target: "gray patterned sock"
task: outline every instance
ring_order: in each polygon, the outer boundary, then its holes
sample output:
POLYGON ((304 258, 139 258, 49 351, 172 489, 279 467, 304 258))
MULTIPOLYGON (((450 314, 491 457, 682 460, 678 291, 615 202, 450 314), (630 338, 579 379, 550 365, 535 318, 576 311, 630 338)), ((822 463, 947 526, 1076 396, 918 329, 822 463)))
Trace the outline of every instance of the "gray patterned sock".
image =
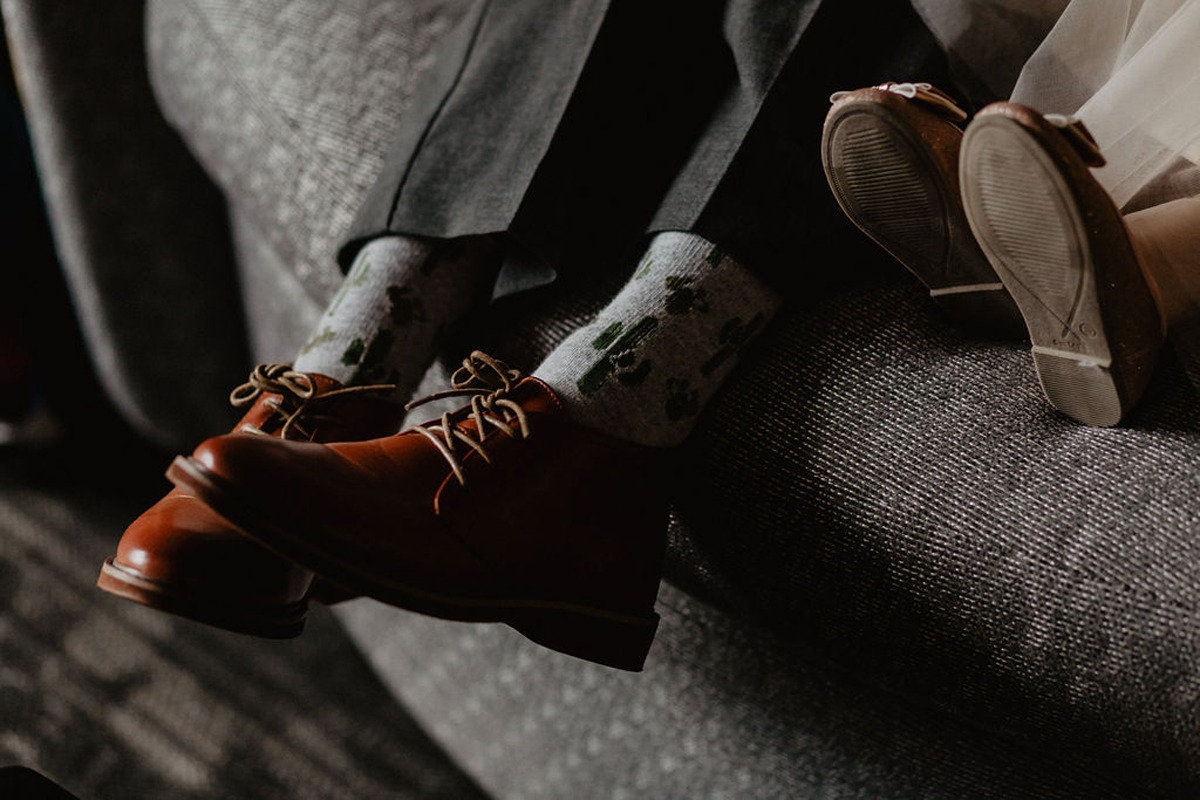
POLYGON ((572 334, 549 355, 534 374, 552 386, 562 399, 570 415, 580 423, 640 444, 665 447, 680 444, 690 433, 698 414, 733 368, 738 351, 768 323, 779 307, 780 300, 762 281, 702 237, 681 231, 656 234, 632 278, 592 322, 572 334))
POLYGON ((392 400, 405 403, 430 365, 446 329, 474 307, 488 298, 500 259, 500 247, 495 237, 477 236, 448 240, 403 236, 390 236, 376 239, 363 246, 307 343, 302 347, 294 364, 296 370, 323 374, 348 385, 396 383, 392 400))

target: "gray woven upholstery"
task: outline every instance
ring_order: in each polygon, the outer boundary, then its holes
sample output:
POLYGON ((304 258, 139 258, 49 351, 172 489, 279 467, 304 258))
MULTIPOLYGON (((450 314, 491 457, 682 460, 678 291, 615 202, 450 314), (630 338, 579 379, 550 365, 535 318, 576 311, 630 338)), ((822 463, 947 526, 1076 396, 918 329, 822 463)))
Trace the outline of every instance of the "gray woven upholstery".
POLYGON ((149 2, 147 16, 151 76, 165 112, 186 129, 187 141, 237 208, 251 218, 310 291, 322 298, 336 289, 340 276, 333 258, 337 240, 346 231, 383 162, 403 108, 433 56, 435 44, 464 10, 464 0, 424 0, 383 3, 361 0, 333 3, 298 3, 282 0, 247 3, 234 0, 149 2))
MULTIPOLYGON (((664 618, 645 676, 630 678, 541 651, 510 632, 427 620, 365 601, 338 612, 393 689, 489 789, 504 797, 608 796, 616 788, 638 797, 647 779, 662 796, 691 797, 707 786, 744 797, 802 796, 827 790, 861 797, 1050 796, 1186 796, 1197 784, 1196 617, 1200 573, 1193 533, 1200 525, 1196 435, 1200 422, 1194 390, 1169 360, 1129 428, 1105 430, 1076 426, 1045 407, 1024 346, 970 341, 940 318, 902 272, 865 273, 814 308, 790 308, 707 411, 698 431, 678 457, 667 581, 658 606, 664 618), (824 762, 840 736, 861 737, 853 764, 824 762), (983 730, 988 756, 976 764, 961 749, 983 730), (924 753, 920 770, 899 769, 912 747, 924 753), (749 762, 740 791, 731 774, 749 762), (514 767, 547 760, 553 771, 514 767), (596 745, 593 733, 620 731, 596 745), (584 699, 563 703, 581 685, 584 699)), ((605 288, 563 287, 495 311, 473 339, 495 352, 537 360, 605 288)))
MULTIPOLYGON (((357 601, 337 613, 385 681, 469 773, 496 796, 1185 797, 1200 793, 1200 543, 1199 415, 1194 391, 1168 356, 1146 400, 1127 426, 1106 431, 1073 425, 1046 408, 1023 346, 970 341, 944 322, 898 266, 847 243, 853 258, 830 261, 848 279, 828 296, 796 297, 711 406, 677 462, 668 577, 659 599, 664 621, 644 675, 621 675, 537 648, 502 627, 456 625, 357 601)), ((337 283, 333 251, 370 181, 417 77, 461 2, 151 0, 148 17, 152 80, 162 107, 227 198, 233 212, 251 344, 259 357, 286 357, 337 283)), ((561 285, 503 301, 472 332, 473 342, 528 368, 602 300, 607 287, 561 285)), ((831 258, 797 249, 796 260, 831 258)))
POLYGON ((2 5, 59 255, 98 374, 116 403, 138 429, 161 444, 187 441, 232 424, 223 401, 224 387, 245 375, 247 362, 242 317, 222 199, 159 112, 145 74, 142 3, 126 1, 98 4, 75 1, 35 3, 5 0, 2 5), (204 349, 193 347, 199 339, 209 343, 204 349))
MULTIPOLYGON (((310 617, 304 638, 283 642, 241 636, 101 594, 95 587, 98 566, 112 551, 115 535, 164 489, 160 466, 132 440, 121 439, 126 448, 123 469, 96 474, 94 449, 71 441, 37 451, 0 450, 0 707, 3 711, 0 764, 27 766, 49 777, 80 800, 433 800, 486 800, 390 697, 337 620, 321 607, 310 617)), ((50 800, 45 792, 22 792, 0 779, 0 795, 7 800, 50 800)))

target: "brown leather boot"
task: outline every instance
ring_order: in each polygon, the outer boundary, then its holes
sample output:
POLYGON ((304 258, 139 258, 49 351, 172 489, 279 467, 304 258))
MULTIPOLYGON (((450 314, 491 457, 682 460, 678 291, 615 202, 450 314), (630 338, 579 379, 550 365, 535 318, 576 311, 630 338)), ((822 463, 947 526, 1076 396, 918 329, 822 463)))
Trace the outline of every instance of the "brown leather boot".
MULTIPOLYGON (((274 554, 249 539, 185 489, 175 488, 136 519, 122 535, 116 555, 106 560, 97 582, 100 589, 139 603, 233 631, 273 638, 291 638, 302 631, 309 598, 331 602, 351 595, 325 582, 315 581, 312 572, 274 554)), ((246 440, 337 441, 366 439, 395 431, 404 412, 395 404, 378 399, 392 386, 342 387, 337 381, 319 374, 294 372, 289 365, 273 364, 256 367, 247 382, 233 391, 230 401, 237 407, 250 406, 231 436, 246 440)))
POLYGON ((547 647, 602 664, 640 671, 659 620, 654 610, 665 544, 665 501, 655 476, 661 452, 596 433, 569 420, 551 388, 476 352, 453 377, 454 389, 429 399, 465 395, 471 403, 456 412, 390 437, 357 443, 318 444, 226 435, 205 441, 190 458, 177 458, 167 475, 180 487, 192 492, 264 545, 346 588, 393 605, 447 619, 504 622, 547 647))

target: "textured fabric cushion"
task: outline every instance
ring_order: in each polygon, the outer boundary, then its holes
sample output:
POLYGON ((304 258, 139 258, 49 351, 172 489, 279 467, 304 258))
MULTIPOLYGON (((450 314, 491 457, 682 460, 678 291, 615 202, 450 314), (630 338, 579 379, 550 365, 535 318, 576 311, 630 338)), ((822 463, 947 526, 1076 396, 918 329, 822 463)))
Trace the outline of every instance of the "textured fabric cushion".
POLYGON ((846 292, 820 309, 792 314, 710 409, 680 478, 703 489, 679 493, 679 514, 692 524, 694 544, 736 593, 736 604, 796 637, 823 642, 827 652, 879 683, 938 702, 998 731, 1023 732, 1040 747, 1092 752, 1134 775, 1139 786, 1200 787, 1200 717, 1197 713, 1200 584, 1200 474, 1200 411, 1194 390, 1168 357, 1135 417, 1122 429, 1077 426, 1046 407, 1024 345, 985 345, 965 338, 931 314, 928 302, 906 282, 886 289, 871 282, 846 292))
MULTIPOLYGON (((972 784, 978 796, 1094 796, 1107 785, 1119 796, 1185 795, 1197 789, 1197 603, 1200 476, 1195 475, 1200 423, 1194 391, 1169 358, 1130 427, 1106 430, 1077 426, 1046 408, 1024 345, 974 342, 940 319, 908 277, 883 260, 815 308, 791 307, 709 408, 699 430, 678 457, 667 581, 659 597, 663 624, 644 677, 617 676, 541 650, 502 630, 430 621, 363 601, 340 614, 398 696, 499 796, 556 796, 583 791, 639 794, 647 780, 666 796, 691 797, 704 784, 724 788, 741 765, 759 759, 739 780, 745 796, 803 796, 824 787, 858 785, 859 796, 953 796, 972 784), (835 717, 864 740, 855 760, 829 762, 832 733, 797 709, 835 717), (958 747, 981 730, 990 732, 988 764, 965 761, 958 747), (912 748, 923 750, 930 773, 891 772, 912 748), (560 699, 599 681, 607 689, 576 703, 560 699), (886 709, 868 721, 853 710, 849 698, 886 709), (557 765, 550 773, 516 766, 540 761, 557 765), (620 732, 590 745, 596 729, 620 732), (826 695, 825 680, 850 695, 826 695), (772 714, 790 707, 786 726, 772 714)), ((516 361, 535 362, 608 289, 560 286, 494 309, 470 340, 516 361)))
MULTIPOLYGON (((485 800, 485 796, 459 771, 389 696, 340 624, 322 607, 311 615, 303 638, 285 642, 242 636, 163 613, 102 593, 95 588, 98 566, 112 553, 119 532, 165 489, 157 453, 129 438, 110 439, 124 454, 120 470, 96 471, 93 444, 63 442, 35 449, 9 446, 0 451, 0 703, 3 712, 0 764, 28 766, 53 779, 79 800, 356 800, 382 798, 485 800)), ((50 800, 45 792, 21 792, 0 778, 0 795, 7 800, 50 800)))
MULTIPOLYGON (((73 0, 45 4, 4 0, 2 7, 59 258, 98 374, 113 401, 140 432, 165 446, 185 446, 230 424, 223 397, 231 382, 244 378, 246 367, 245 337, 222 198, 163 118, 154 100, 144 66, 144 33, 140 1, 98 4, 73 0)), ((6 256, 18 272, 27 268, 18 253, 6 256)))
POLYGON ((783 640, 710 607, 667 584, 659 594, 660 633, 643 674, 622 673, 550 653, 503 626, 469 625, 429 619, 362 600, 337 612, 382 677, 441 744, 497 798, 839 798, 931 800, 945 798, 1134 798, 1155 796, 1133 781, 1123 781, 1090 754, 1080 758, 1057 749, 1042 751, 948 712, 931 699, 897 696, 845 672, 816 649, 783 640))
MULTIPOLYGON (((872 787, 918 786, 926 751, 951 796, 969 776, 992 775, 992 795, 1086 796, 1093 780, 1115 782, 1119 793, 1187 794, 1200 788, 1200 715, 1196 715, 1200 506, 1195 468, 1200 428, 1193 391, 1169 359, 1131 424, 1115 430, 1082 429, 1047 409, 1022 346, 971 342, 938 319, 907 276, 876 253, 868 263, 837 262, 852 279, 833 297, 791 298, 791 305, 711 407, 679 460, 665 625, 646 676, 617 678, 537 650, 493 628, 460 635, 457 627, 357 603, 342 614, 384 676, 489 789, 512 796, 559 795, 589 786, 637 795, 647 786, 667 787, 662 796, 687 796, 708 776, 729 792, 821 791, 822 774, 837 792, 873 796, 872 787), (989 732, 972 752, 984 760, 974 764, 959 747, 979 730, 989 732), (839 740, 847 714, 861 722, 859 741, 839 740), (593 726, 608 726, 594 747, 620 756, 590 758, 593 726), (751 630, 800 652, 784 659, 751 630), (825 681, 838 673, 839 699, 827 702, 825 681), (592 693, 602 679, 628 690, 592 693), (782 724, 769 715, 778 708, 792 709, 782 724), (870 715, 854 717, 857 693, 870 715)), ((332 252, 386 145, 387 136, 443 21, 434 5, 191 2, 151 4, 152 62, 163 103, 267 253, 319 302, 337 285, 332 252)), ((528 366, 603 296, 602 287, 559 287, 498 308, 473 341, 528 366)), ((796 268, 828 269, 825 259, 799 249, 796 268)))
POLYGON ((308 290, 323 299, 336 289, 340 276, 334 260, 335 249, 379 171, 399 120, 440 39, 464 11, 470 0, 415 0, 409 3, 362 0, 328 3, 275 0, 247 3, 236 0, 149 0, 147 18, 151 79, 165 114, 186 134, 186 140, 230 199, 261 230, 308 290))

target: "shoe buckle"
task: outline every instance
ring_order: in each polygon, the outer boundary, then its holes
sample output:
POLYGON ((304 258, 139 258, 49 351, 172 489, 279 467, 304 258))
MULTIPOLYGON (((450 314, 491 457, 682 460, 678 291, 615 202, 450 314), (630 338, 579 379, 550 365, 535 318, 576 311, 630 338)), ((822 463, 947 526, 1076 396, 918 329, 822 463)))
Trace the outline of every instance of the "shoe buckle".
MULTIPOLYGON (((886 82, 870 88, 892 93, 925 106, 942 117, 960 125, 967 120, 968 114, 946 93, 927 82, 886 82)), ((837 91, 829 97, 832 104, 854 92, 851 91, 837 91)))
POLYGON ((1082 121, 1073 115, 1046 114, 1042 117, 1049 123, 1058 129, 1066 142, 1070 145, 1089 167, 1097 168, 1102 167, 1106 164, 1106 160, 1100 150, 1099 146, 1090 132, 1082 121))
POLYGON ((927 82, 907 82, 903 83, 890 82, 879 85, 879 88, 899 95, 929 108, 941 116, 954 122, 960 124, 966 121, 968 117, 967 112, 956 103, 950 96, 940 89, 927 82))

